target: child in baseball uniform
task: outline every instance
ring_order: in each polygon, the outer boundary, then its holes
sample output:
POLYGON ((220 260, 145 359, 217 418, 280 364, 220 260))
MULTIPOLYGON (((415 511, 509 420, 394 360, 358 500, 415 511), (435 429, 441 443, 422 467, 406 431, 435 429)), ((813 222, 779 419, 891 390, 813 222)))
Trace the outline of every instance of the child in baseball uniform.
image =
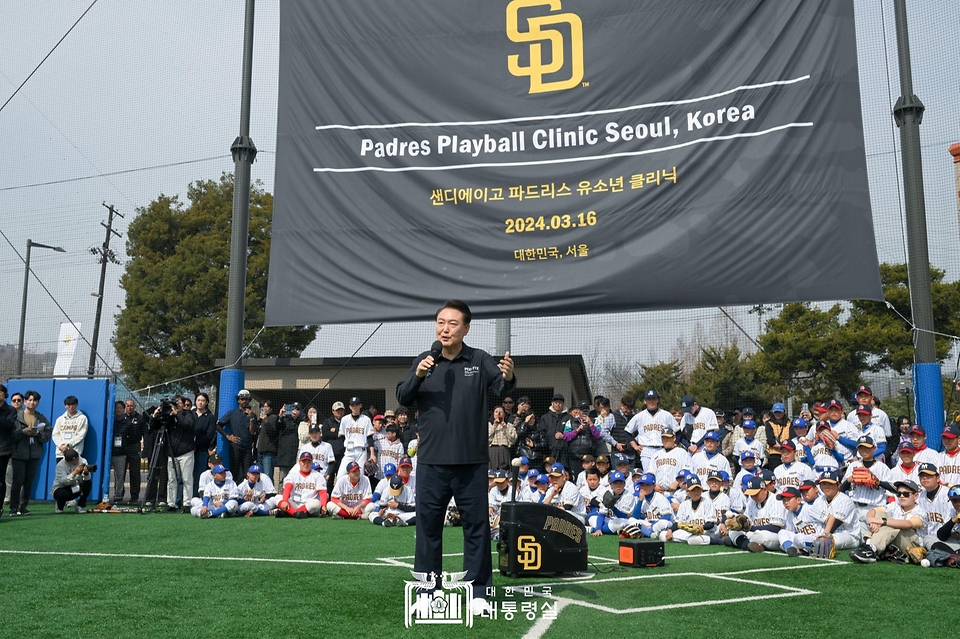
POLYGON ((709 498, 704 495, 703 486, 699 477, 695 475, 690 475, 685 479, 686 491, 689 498, 681 503, 674 520, 670 528, 661 532, 659 538, 664 541, 673 541, 690 545, 704 546, 711 544, 711 532, 717 527, 715 509, 709 498))
POLYGON ((247 517, 268 515, 270 510, 276 507, 279 500, 275 486, 269 476, 262 474, 262 469, 259 465, 255 464, 248 467, 246 479, 238 487, 238 493, 240 502, 239 513, 247 517))
POLYGON ((401 476, 394 474, 387 480, 388 486, 386 493, 380 497, 377 510, 369 515, 370 521, 374 524, 386 527, 416 525, 415 498, 413 492, 403 481, 401 476))
POLYGON ((626 490, 626 479, 621 471, 615 471, 609 475, 609 492, 604 493, 596 513, 588 517, 588 524, 592 536, 600 536, 604 534, 617 534, 629 522, 636 504, 636 500, 631 491, 626 490))
POLYGON ((369 479, 363 475, 361 466, 356 461, 351 461, 346 466, 343 473, 337 480, 330 501, 326 507, 328 512, 336 519, 360 519, 363 514, 363 510, 370 502, 372 495, 369 479))
POLYGON ((322 475, 313 469, 313 456, 307 451, 301 453, 298 462, 298 467, 291 469, 283 481, 283 492, 274 515, 278 517, 288 516, 303 519, 312 516, 320 516, 327 500, 326 481, 322 475))
POLYGON ((227 471, 223 465, 217 465, 211 471, 214 480, 206 486, 201 505, 195 516, 201 518, 226 517, 236 512, 239 506, 238 488, 234 482, 226 477, 227 471))

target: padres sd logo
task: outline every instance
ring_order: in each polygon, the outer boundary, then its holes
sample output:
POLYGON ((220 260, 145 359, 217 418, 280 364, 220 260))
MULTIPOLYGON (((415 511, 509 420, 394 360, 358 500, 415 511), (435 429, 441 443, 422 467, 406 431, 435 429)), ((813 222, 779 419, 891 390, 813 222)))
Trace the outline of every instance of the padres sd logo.
POLYGON ((517 43, 529 43, 529 66, 520 66, 518 54, 508 55, 508 71, 517 77, 530 76, 530 94, 570 89, 580 84, 583 77, 583 39, 581 18, 573 13, 554 13, 526 18, 528 30, 522 32, 519 27, 519 10, 532 7, 547 6, 551 12, 561 10, 561 0, 513 0, 507 5, 506 18, 506 33, 510 40, 517 43), (543 28, 562 24, 569 24, 571 73, 569 79, 545 82, 542 77, 562 71, 565 61, 565 46, 563 32, 554 28, 543 28), (543 41, 549 41, 549 63, 543 63, 543 41))
POLYGON ((538 570, 541 565, 541 545, 537 542, 535 537, 528 535, 522 535, 517 538, 518 562, 522 565, 525 570, 538 570))

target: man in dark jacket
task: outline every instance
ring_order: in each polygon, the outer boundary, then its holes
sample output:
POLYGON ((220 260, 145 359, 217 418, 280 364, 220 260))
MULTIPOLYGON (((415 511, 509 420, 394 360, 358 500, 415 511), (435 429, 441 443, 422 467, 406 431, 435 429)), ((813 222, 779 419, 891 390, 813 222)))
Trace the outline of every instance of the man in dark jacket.
POLYGON ((13 465, 13 480, 10 500, 11 516, 29 515, 27 508, 35 474, 41 460, 45 454, 44 446, 52 434, 52 427, 48 418, 36 410, 41 396, 36 391, 28 390, 24 395, 23 410, 19 411, 13 432, 14 448, 11 458, 13 465))
POLYGON ((257 443, 258 461, 263 473, 273 481, 276 462, 279 433, 277 428, 278 422, 278 417, 274 412, 272 403, 268 400, 261 401, 260 428, 257 443))
POLYGON ((3 513, 2 501, 6 493, 6 472, 14 447, 13 432, 16 425, 17 411, 6 402, 7 396, 7 388, 0 383, 0 517, 3 513))
POLYGON ((294 406, 289 415, 285 415, 279 418, 277 426, 278 437, 276 465, 280 472, 280 479, 281 483, 292 468, 296 465, 300 446, 299 433, 299 426, 301 419, 301 409, 294 406))
POLYGON ((185 512, 189 512, 190 500, 193 494, 193 468, 195 444, 195 416, 191 411, 185 410, 183 398, 177 395, 168 403, 164 403, 153 412, 150 428, 156 430, 165 429, 166 446, 169 456, 166 463, 168 480, 167 487, 167 512, 175 512, 179 507, 183 507, 185 512), (182 484, 183 492, 179 492, 182 484))
POLYGON ((200 488, 199 484, 200 476, 208 467, 207 458, 216 452, 217 441, 216 416, 209 410, 209 397, 207 393, 201 392, 196 395, 195 400, 194 420, 195 446, 194 456, 193 487, 194 497, 199 497, 200 488))
POLYGON ((559 461, 565 450, 565 442, 563 438, 564 425, 569 419, 568 413, 564 410, 565 398, 561 393, 555 393, 552 398, 550 409, 541 416, 540 423, 540 429, 544 432, 544 437, 549 448, 549 454, 555 461, 559 461))
POLYGON ((125 487, 124 483, 128 467, 130 478, 130 502, 135 503, 139 501, 140 488, 140 466, 141 442, 145 428, 145 419, 137 412, 134 400, 129 399, 122 403, 123 413, 114 420, 114 437, 112 453, 112 465, 114 476, 113 504, 120 503, 125 497, 125 487))
POLYGON ((217 422, 217 431, 230 442, 230 467, 232 476, 236 478, 245 476, 246 469, 254 463, 253 454, 254 435, 257 430, 257 418, 250 405, 252 397, 250 392, 242 388, 237 395, 238 406, 224 414, 217 422))

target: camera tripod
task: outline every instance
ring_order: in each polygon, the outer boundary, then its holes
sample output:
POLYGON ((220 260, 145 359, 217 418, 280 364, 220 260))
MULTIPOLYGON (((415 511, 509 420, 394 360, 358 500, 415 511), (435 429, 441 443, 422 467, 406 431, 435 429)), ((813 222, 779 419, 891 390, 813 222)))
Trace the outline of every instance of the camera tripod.
MULTIPOLYGON (((148 467, 147 483, 141 494, 137 510, 141 514, 155 510, 155 506, 150 508, 145 508, 145 504, 153 482, 156 481, 158 472, 161 470, 160 463, 166 463, 166 459, 160 461, 161 453, 166 447, 168 428, 166 424, 160 427, 148 467)), ((179 464, 171 463, 177 481, 178 487, 184 483, 179 464)), ((156 498, 159 503, 160 500, 160 490, 166 490, 166 486, 157 486, 157 493, 156 498)), ((169 457, 169 451, 168 453, 162 457, 169 457)), ((168 504, 168 507, 176 505, 174 504, 168 504)), ((187 506, 186 502, 183 506, 187 506)))

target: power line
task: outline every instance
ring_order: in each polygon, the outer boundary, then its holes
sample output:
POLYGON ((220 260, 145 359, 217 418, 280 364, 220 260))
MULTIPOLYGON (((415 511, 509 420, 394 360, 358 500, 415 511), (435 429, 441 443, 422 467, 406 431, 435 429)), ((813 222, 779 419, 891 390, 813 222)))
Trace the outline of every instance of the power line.
POLYGON ((5 108, 42 65, 58 47, 83 18, 92 8, 96 4, 98 0, 94 0, 45 56, 17 88, 0 107, 0 113, 5 108))
POLYGON ((122 170, 78 177, 16 186, 4 187, 0 187, 0 192, 60 184, 70 183, 75 182, 143 171, 161 169, 228 158, 232 156, 228 154, 221 154, 221 155, 157 165, 122 170))

